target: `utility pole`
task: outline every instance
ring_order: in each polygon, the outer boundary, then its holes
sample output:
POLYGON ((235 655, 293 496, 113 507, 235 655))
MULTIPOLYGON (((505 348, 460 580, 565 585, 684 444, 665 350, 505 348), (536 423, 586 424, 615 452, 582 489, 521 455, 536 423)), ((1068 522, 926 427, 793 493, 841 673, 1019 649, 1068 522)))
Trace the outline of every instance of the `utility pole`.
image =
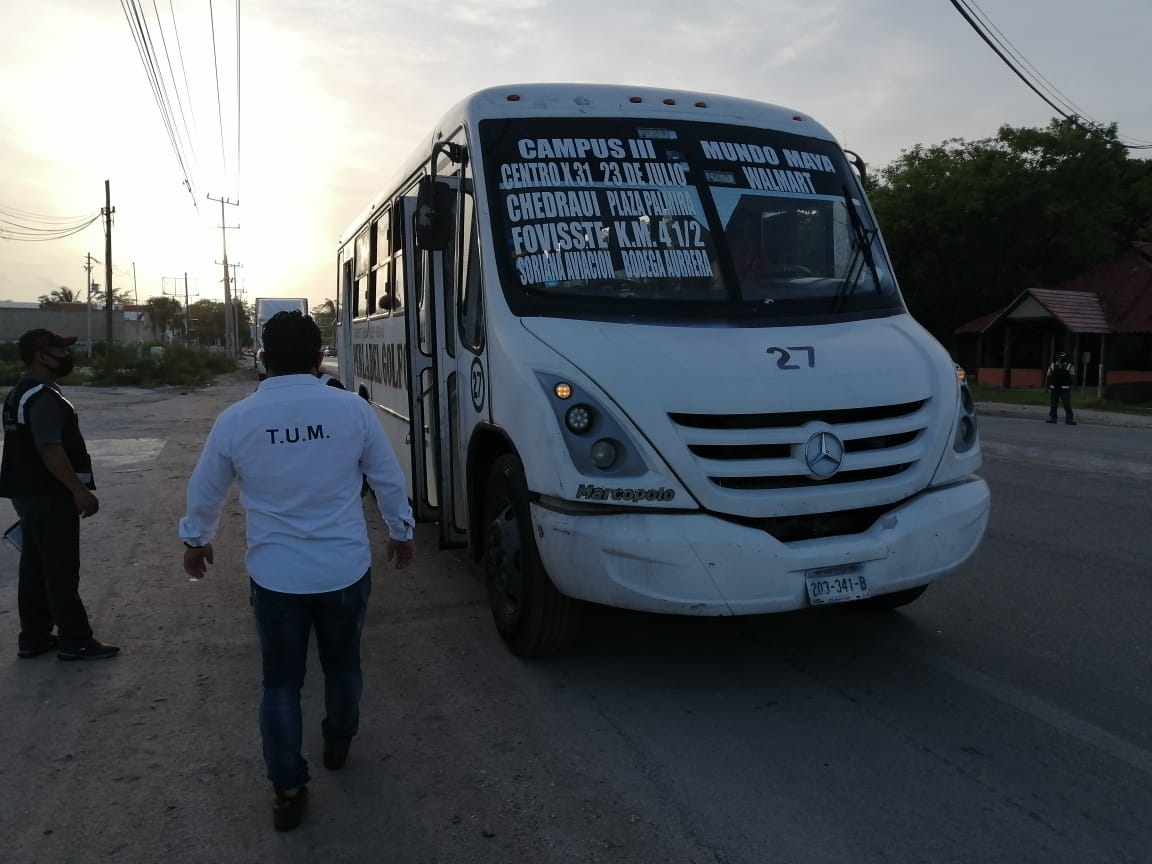
POLYGON ((240 202, 222 198, 213 198, 208 194, 207 200, 219 202, 221 206, 221 223, 223 250, 224 302, 224 325, 227 356, 233 358, 237 356, 234 327, 231 316, 232 310, 230 276, 226 242, 226 229, 231 228, 238 229, 240 225, 228 227, 225 223, 224 208, 225 204, 238 206, 240 202))
POLYGON ((224 323, 226 334, 226 343, 234 348, 238 356, 240 346, 238 334, 236 306, 239 302, 239 294, 235 274, 235 268, 243 265, 228 262, 226 257, 223 262, 217 260, 215 264, 225 266, 225 290, 226 304, 224 312, 224 323))
POLYGON ((142 354, 141 323, 141 313, 139 309, 138 296, 138 291, 135 262, 132 262, 133 284, 134 304, 135 308, 134 313, 136 324, 136 337, 138 359, 142 354))
MULTIPOLYGON (((190 316, 190 292, 188 275, 185 271, 182 277, 163 277, 162 284, 162 293, 165 297, 170 296, 180 305, 180 296, 182 290, 183 298, 183 312, 185 327, 185 345, 191 345, 192 320, 190 316)), ((194 286, 192 290, 192 296, 198 296, 198 289, 194 286)))
POLYGON ((87 357, 90 359, 92 355, 92 300, 93 284, 91 276, 93 267, 93 263, 100 264, 99 260, 93 258, 89 252, 86 256, 86 263, 83 269, 87 270, 87 308, 86 312, 87 322, 87 357))
POLYGON ((189 346, 191 339, 191 329, 190 306, 187 272, 185 270, 184 277, 185 313, 185 346, 189 346))
POLYGON ((234 343, 239 354, 241 341, 239 334, 239 313, 243 300, 243 292, 240 288, 236 273, 237 268, 244 266, 239 263, 232 263, 230 266, 232 270, 233 299, 231 315, 234 343))
POLYGON ((107 357, 111 348, 113 340, 113 296, 112 273, 112 217, 115 211, 110 202, 110 181, 105 180, 106 202, 101 214, 105 217, 105 229, 106 235, 105 256, 106 326, 106 341, 105 356, 107 357))

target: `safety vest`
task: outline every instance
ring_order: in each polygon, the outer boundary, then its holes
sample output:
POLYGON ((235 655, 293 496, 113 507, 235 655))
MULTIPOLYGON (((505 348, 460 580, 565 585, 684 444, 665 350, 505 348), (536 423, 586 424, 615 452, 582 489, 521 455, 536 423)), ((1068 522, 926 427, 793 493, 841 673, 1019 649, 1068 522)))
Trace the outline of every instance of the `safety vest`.
POLYGON ((78 415, 73 406, 57 388, 34 378, 23 375, 4 401, 2 413, 4 432, 3 456, 0 465, 0 497, 17 498, 70 495, 71 493, 46 467, 40 455, 27 420, 29 406, 34 400, 50 399, 56 402, 63 417, 61 443, 72 467, 81 481, 90 489, 95 489, 91 460, 79 427, 78 415))

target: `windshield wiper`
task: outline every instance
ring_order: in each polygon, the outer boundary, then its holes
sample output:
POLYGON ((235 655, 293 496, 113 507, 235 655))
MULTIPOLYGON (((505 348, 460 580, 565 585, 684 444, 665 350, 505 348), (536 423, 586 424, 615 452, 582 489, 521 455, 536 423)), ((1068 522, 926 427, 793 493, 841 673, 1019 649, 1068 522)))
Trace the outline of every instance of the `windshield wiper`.
POLYGON ((871 274, 874 282, 876 293, 880 293, 882 289, 878 272, 872 250, 873 243, 879 232, 874 228, 865 228, 848 187, 845 183, 843 187, 845 208, 848 214, 855 240, 854 249, 845 272, 844 279, 832 302, 832 311, 854 293, 866 266, 871 274))

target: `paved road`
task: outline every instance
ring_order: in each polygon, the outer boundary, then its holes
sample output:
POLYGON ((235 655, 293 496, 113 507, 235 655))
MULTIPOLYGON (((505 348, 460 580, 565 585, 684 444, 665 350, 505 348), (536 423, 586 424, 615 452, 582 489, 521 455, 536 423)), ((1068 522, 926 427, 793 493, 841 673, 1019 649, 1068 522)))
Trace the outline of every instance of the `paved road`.
MULTIPOLYGON (((307 823, 290 836, 270 831, 255 715, 259 673, 242 564, 242 521, 237 501, 227 507, 216 566, 207 580, 190 585, 180 572, 175 528, 188 472, 217 410, 251 390, 250 375, 229 384, 195 393, 71 390, 95 449, 104 508, 84 525, 84 594, 101 635, 125 645, 120 659, 100 665, 0 659, 0 860, 7 862, 460 862, 551 862, 867 864, 874 862, 1089 864, 1152 861, 1152 649, 1147 623, 1152 606, 1152 444, 1146 430, 1088 423, 1069 428, 1001 415, 981 419, 995 508, 986 544, 967 567, 939 583, 905 612, 875 616, 844 609, 734 620, 688 620, 600 611, 576 651, 545 662, 517 662, 498 643, 474 569, 457 552, 437 552, 432 527, 420 526, 418 566, 399 573, 378 567, 365 637, 366 683, 363 726, 345 773, 317 772, 307 823)), ((0 646, 15 644, 13 556, 0 552, 0 646)), ((321 690, 314 674, 306 686, 306 749, 317 756, 321 690)), ((383 525, 371 520, 378 565, 382 565, 383 525)))
MULTIPOLYGON (((1152 429, 1152 413, 1131 414, 1090 409, 1082 409, 1075 412, 1074 417, 1078 425, 1108 426, 1152 429)), ((998 403, 978 403, 978 415, 984 417, 1010 417, 1044 422, 1048 416, 1047 407, 998 403)), ((1063 413, 1061 409, 1060 416, 1061 420, 1059 425, 1063 425, 1063 413)))

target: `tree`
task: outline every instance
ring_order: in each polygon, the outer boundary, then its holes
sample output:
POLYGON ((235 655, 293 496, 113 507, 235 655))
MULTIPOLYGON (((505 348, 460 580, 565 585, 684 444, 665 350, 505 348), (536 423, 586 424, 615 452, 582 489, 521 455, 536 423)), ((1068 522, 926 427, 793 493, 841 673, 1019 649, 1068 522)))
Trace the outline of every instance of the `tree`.
POLYGON ((958 325, 1004 306, 1026 288, 1056 285, 1116 256, 1133 240, 1145 238, 1152 226, 1152 164, 1130 158, 1112 128, 1087 127, 1073 120, 1054 120, 1044 129, 1002 127, 995 137, 973 142, 955 139, 930 147, 916 145, 880 172, 870 195, 907 302, 918 319, 946 344, 958 325))
POLYGON ((74 290, 65 286, 61 286, 47 294, 41 295, 38 298, 41 308, 62 303, 74 303, 77 299, 74 290))
POLYGON ((171 332, 175 335, 183 335, 185 331, 184 311, 182 306, 175 298, 167 296, 153 296, 146 301, 147 312, 154 331, 157 335, 171 332))
MULTIPOLYGON (((190 324, 189 338, 198 340, 201 346, 217 345, 226 346, 224 318, 225 304, 221 301, 201 300, 189 305, 190 324)), ((243 347, 251 344, 252 315, 250 306, 241 302, 235 303, 238 346, 243 347)))
POLYGON ((240 347, 251 347, 253 342, 253 328, 254 314, 252 305, 241 301, 236 303, 237 333, 240 347))
POLYGON ((335 340, 335 333, 334 328, 336 309, 334 300, 327 299, 311 309, 311 315, 319 328, 324 344, 331 345, 335 340))
MULTIPOLYGON (((112 288, 112 305, 127 305, 132 303, 134 296, 125 289, 112 288)), ((106 293, 103 287, 94 283, 91 295, 91 303, 95 306, 102 308, 106 306, 106 293)))
POLYGON ((206 300, 201 300, 191 304, 188 308, 189 316, 189 338, 198 341, 201 346, 218 345, 225 345, 224 308, 224 303, 220 301, 206 300))

